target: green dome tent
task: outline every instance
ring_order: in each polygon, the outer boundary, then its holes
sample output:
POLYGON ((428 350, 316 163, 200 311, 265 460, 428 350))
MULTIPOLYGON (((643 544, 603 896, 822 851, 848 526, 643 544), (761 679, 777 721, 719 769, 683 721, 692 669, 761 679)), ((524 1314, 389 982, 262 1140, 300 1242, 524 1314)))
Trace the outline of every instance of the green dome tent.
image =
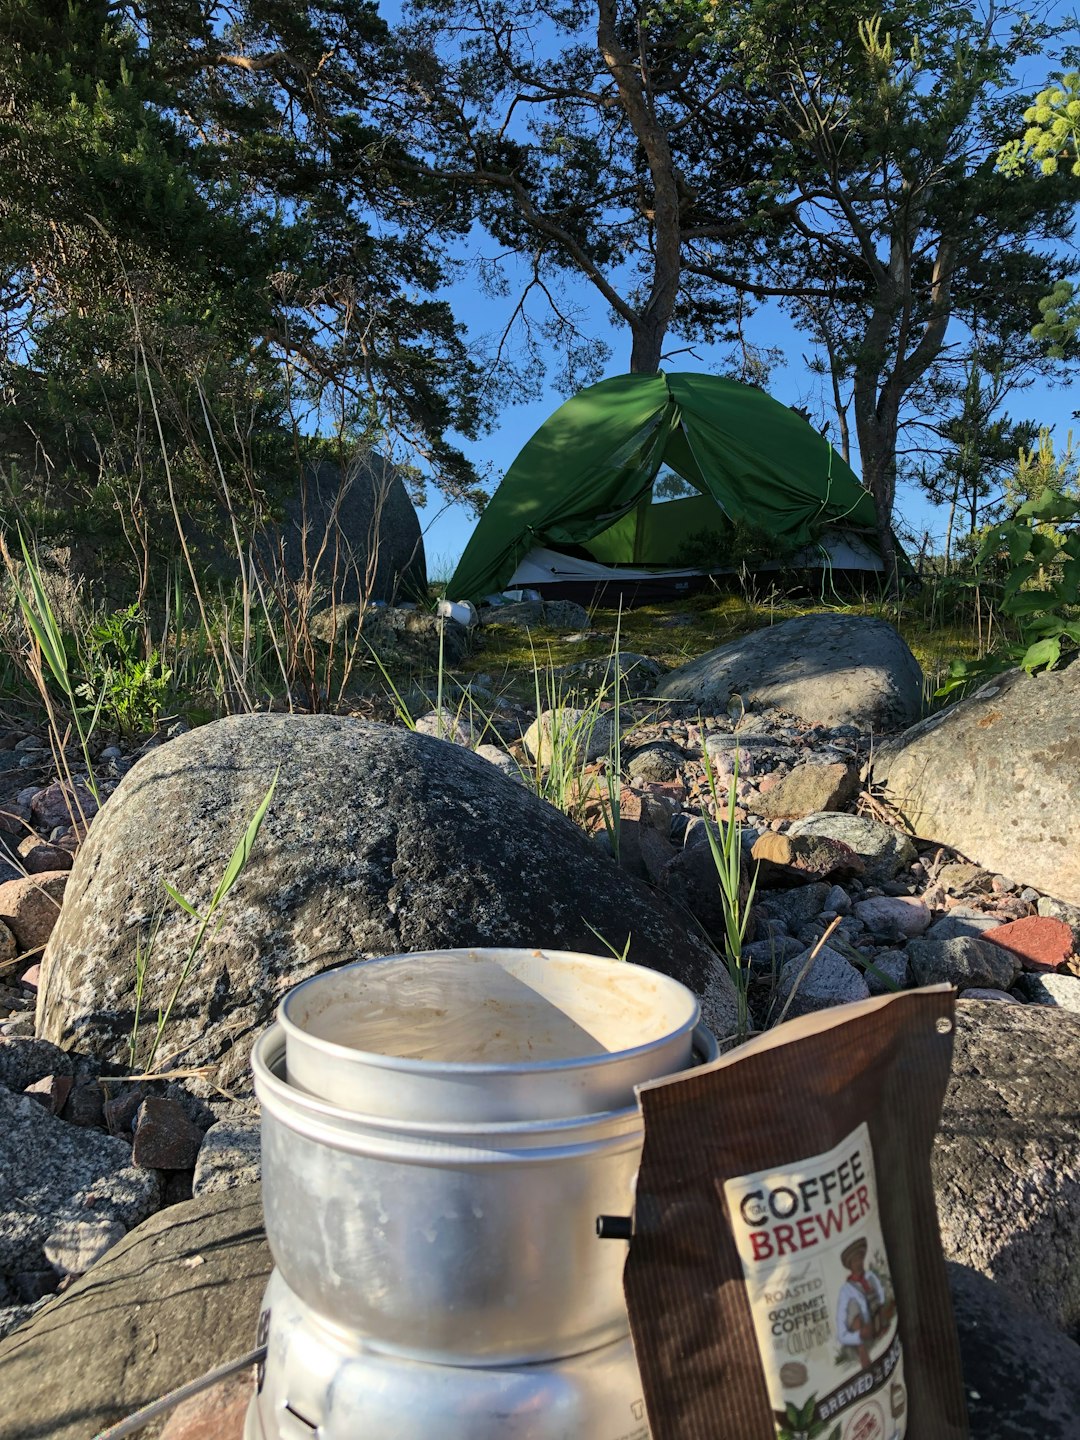
POLYGON ((528 553, 542 547, 586 554, 602 566, 673 568, 688 537, 723 533, 734 521, 747 523, 795 549, 812 544, 828 526, 860 533, 880 569, 873 499, 831 445, 796 413, 758 389, 710 374, 654 374, 620 375, 587 388, 561 406, 526 443, 486 507, 446 591, 454 599, 473 600, 506 587, 528 553), (655 504, 652 487, 662 469, 673 471, 698 494, 655 504))

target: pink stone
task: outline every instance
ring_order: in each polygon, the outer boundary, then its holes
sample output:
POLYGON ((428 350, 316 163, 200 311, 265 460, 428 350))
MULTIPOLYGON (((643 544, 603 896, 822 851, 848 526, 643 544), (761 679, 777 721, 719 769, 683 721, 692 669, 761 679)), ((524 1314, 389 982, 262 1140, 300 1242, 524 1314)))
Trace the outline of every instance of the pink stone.
POLYGON ((1074 949, 1071 928, 1061 920, 1039 916, 1028 916, 988 930, 982 937, 1017 956, 1027 971, 1057 971, 1074 949))
POLYGON ((621 790, 620 799, 620 818, 626 820, 631 821, 637 821, 641 819, 642 800, 640 795, 624 785, 621 790))
POLYGON ((44 873, 0 883, 0 916, 13 934, 22 954, 29 954, 44 947, 59 915, 60 907, 69 874, 67 870, 44 873))
POLYGON ((188 1399, 177 1406, 161 1434, 161 1440, 242 1440, 246 1412, 254 1390, 252 1373, 246 1372, 225 1379, 209 1389, 188 1399))
POLYGON ((72 786, 56 782, 35 793, 30 803, 31 815, 34 823, 41 832, 48 833, 57 827, 72 825, 72 818, 90 820, 97 812, 99 806, 85 785, 77 782, 72 786))
POLYGON ((63 1107, 73 1087, 73 1079, 69 1076, 50 1074, 26 1086, 23 1092, 43 1105, 54 1115, 58 1114, 63 1107))

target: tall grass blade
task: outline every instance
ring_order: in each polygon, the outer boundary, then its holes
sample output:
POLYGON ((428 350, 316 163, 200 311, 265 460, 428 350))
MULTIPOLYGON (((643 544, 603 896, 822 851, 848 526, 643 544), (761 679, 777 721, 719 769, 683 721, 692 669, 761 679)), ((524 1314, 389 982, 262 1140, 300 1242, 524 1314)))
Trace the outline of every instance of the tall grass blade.
POLYGON ((217 907, 229 892, 247 865, 266 814, 274 796, 280 773, 280 767, 275 773, 269 788, 247 826, 243 835, 231 855, 211 902, 211 912, 217 907))

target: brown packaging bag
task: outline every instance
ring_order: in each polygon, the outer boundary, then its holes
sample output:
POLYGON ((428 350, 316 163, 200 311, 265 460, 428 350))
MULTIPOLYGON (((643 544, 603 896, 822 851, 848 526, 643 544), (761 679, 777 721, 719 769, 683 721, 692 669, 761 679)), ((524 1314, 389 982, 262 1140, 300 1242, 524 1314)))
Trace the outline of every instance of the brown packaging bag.
POLYGON ((706 1067, 640 1088, 646 1138, 636 1192, 634 1227, 623 1284, 654 1440, 961 1440, 968 1435, 958 1350, 928 1164, 951 1062, 956 992, 940 986, 831 1009, 780 1026, 706 1067))

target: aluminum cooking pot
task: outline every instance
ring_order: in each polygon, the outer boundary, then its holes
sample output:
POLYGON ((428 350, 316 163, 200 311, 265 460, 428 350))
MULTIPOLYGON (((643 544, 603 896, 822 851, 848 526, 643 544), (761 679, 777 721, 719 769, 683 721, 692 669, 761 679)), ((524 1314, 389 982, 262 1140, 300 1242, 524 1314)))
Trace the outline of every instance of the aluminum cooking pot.
POLYGON ((629 1215, 644 1133, 633 1085, 687 1067, 696 1046, 706 1060, 717 1053, 711 1034, 697 1027, 697 999, 677 982, 641 967, 565 952, 480 950, 393 957, 329 972, 298 987, 281 1005, 281 1020, 254 1047, 252 1062, 262 1111, 263 1201, 269 1243, 282 1278, 311 1312, 381 1352, 447 1365, 531 1364, 603 1346, 626 1337, 628 1324, 622 1289, 623 1246, 596 1240, 597 1215, 629 1215))
MULTIPOLYGON (((289 1086, 284 1075, 284 1038, 275 1026, 254 1047, 255 1088, 262 1105, 262 1194, 269 1245, 282 1276, 314 1313, 366 1339, 374 1349, 451 1365, 526 1364, 607 1344, 625 1335, 628 1323, 622 1286, 625 1246, 596 1238, 596 1216, 630 1213, 645 1127, 638 1108, 517 1125, 423 1125, 359 1116, 289 1086)), ((698 1029, 696 1043, 704 1059, 717 1054, 713 1036, 698 1029)))
POLYGON ((596 1114, 634 1104, 634 1085, 685 1069, 691 1062, 692 1035, 700 1014, 696 997, 681 983, 648 968, 584 954, 540 949, 462 949, 391 956, 350 965, 309 979, 288 993, 277 1012, 285 1038, 288 1083, 337 1105, 368 1115, 436 1123, 507 1122, 596 1114))
POLYGON ((258 1041, 252 1056, 262 1113, 263 1202, 268 1240, 278 1269, 303 1301, 327 1321, 364 1336, 378 1349, 447 1364, 529 1363, 594 1347, 624 1336, 628 1324, 621 1282, 625 1248, 595 1238, 596 1215, 630 1213, 644 1127, 638 1107, 568 1120, 465 1127, 418 1125, 363 1117, 309 1096, 284 1081, 284 1041, 276 1027, 258 1041))

